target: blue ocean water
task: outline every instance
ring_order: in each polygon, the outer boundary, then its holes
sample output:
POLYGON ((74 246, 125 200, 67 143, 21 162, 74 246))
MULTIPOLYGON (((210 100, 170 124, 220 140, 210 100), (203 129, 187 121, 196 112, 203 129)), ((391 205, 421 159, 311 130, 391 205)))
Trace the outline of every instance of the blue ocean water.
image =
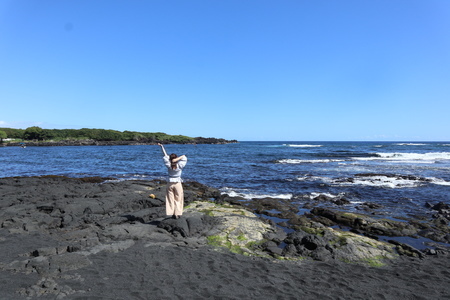
MULTIPOLYGON (((340 208, 354 211, 361 203, 370 202, 382 205, 375 213, 395 217, 432 214, 425 206, 426 201, 433 204, 441 201, 450 204, 450 142, 399 143, 393 142, 241 142, 236 144, 216 145, 165 145, 168 153, 184 154, 188 155, 188 164, 183 173, 183 179, 197 181, 220 189, 222 192, 247 198, 276 197, 287 199, 300 206, 320 195, 348 199, 350 203, 340 208)), ((0 177, 52 175, 62 175, 75 177, 88 176, 114 177, 121 180, 165 178, 166 172, 162 162, 162 154, 158 145, 145 146, 89 146, 45 147, 0 147, 0 177)))

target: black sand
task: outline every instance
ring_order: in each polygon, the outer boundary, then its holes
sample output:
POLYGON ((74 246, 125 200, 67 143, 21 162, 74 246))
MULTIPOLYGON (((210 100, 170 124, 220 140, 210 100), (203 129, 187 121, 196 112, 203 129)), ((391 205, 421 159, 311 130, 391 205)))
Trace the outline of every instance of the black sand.
POLYGON ((157 226, 162 217, 160 204, 163 191, 152 183, 126 182, 100 184, 57 178, 0 179, 0 299, 356 299, 450 299, 450 259, 446 253, 420 258, 400 257, 384 267, 372 267, 340 262, 332 260, 324 262, 311 260, 287 261, 256 257, 249 257, 210 247, 197 236, 182 237, 170 233, 157 226), (149 187, 156 199, 149 198, 149 187))

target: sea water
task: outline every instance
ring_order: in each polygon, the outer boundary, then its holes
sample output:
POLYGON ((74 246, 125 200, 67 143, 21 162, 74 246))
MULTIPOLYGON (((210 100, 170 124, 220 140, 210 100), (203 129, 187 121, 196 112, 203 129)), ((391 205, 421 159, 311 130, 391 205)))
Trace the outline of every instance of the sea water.
MULTIPOLYGON (((374 213, 398 218, 433 214, 425 205, 427 202, 433 204, 440 202, 450 203, 450 142, 297 142, 293 141, 279 142, 240 142, 235 144, 215 145, 165 145, 168 153, 184 154, 188 155, 188 163, 183 172, 183 179, 196 181, 219 189, 224 193, 249 199, 272 197, 286 199, 300 206, 320 195, 336 198, 345 198, 351 202, 340 208, 348 210, 356 210, 362 203, 369 202, 381 205, 374 213)), ((74 177, 94 176, 111 177, 121 180, 143 179, 148 180, 165 178, 166 171, 162 161, 161 147, 154 145, 141 145, 139 146, 75 146, 53 147, 0 147, 0 177, 23 176, 58 175, 74 177)))

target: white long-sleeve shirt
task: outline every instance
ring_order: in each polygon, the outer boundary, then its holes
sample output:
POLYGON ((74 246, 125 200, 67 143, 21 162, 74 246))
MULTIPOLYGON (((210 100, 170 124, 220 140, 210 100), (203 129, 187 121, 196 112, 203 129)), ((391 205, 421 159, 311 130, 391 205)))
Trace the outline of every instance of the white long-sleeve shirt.
POLYGON ((182 172, 182 170, 185 166, 187 162, 187 158, 185 156, 176 163, 177 165, 176 169, 172 169, 170 160, 169 156, 164 156, 163 159, 165 165, 168 169, 168 181, 171 182, 182 182, 181 176, 182 172))

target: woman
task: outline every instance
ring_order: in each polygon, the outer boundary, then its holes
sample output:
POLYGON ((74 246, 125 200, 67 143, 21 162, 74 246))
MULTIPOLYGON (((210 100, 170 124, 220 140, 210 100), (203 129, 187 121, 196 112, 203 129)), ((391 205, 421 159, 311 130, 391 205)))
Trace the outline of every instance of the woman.
POLYGON ((164 146, 158 142, 158 144, 161 148, 164 155, 163 159, 165 165, 168 169, 168 182, 166 192, 166 214, 170 216, 175 219, 179 219, 183 212, 184 200, 184 196, 181 176, 182 170, 185 166, 187 162, 187 157, 184 155, 178 157, 176 154, 167 155, 164 146))

